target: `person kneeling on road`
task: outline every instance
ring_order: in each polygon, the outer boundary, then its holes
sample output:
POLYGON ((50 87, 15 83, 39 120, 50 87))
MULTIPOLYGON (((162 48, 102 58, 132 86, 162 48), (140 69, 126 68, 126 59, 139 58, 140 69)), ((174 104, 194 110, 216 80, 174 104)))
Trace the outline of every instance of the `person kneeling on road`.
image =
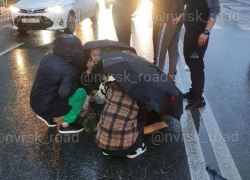
POLYGON ((78 86, 77 81, 80 76, 80 73, 83 61, 83 57, 82 44, 80 40, 73 35, 61 35, 57 37, 54 43, 54 47, 53 52, 48 54, 43 58, 41 62, 35 78, 34 84, 31 91, 30 100, 30 104, 33 110, 37 115, 39 119, 46 123, 50 127, 55 127, 57 123, 53 122, 53 118, 55 118, 64 116, 62 120, 63 122, 60 128, 59 132, 64 134, 69 133, 77 133, 83 131, 83 127, 75 122, 76 119, 81 110, 84 103, 86 99, 87 95, 86 91, 78 86))

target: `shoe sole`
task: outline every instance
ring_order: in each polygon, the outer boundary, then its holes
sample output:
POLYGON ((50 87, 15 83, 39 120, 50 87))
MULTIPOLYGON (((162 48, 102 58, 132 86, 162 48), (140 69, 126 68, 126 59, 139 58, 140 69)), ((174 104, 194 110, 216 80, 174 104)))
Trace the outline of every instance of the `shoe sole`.
POLYGON ((77 131, 63 131, 59 130, 59 133, 64 134, 73 134, 82 132, 84 129, 83 127, 82 129, 81 129, 77 131))
POLYGON ((133 159, 144 153, 147 149, 147 146, 141 153, 133 155, 127 155, 127 158, 132 159, 133 159))
POLYGON ((104 157, 105 156, 109 156, 110 155, 103 152, 104 157))
POLYGON ((36 115, 38 119, 39 119, 45 123, 48 127, 56 127, 57 125, 58 124, 52 125, 48 124, 48 122, 44 119, 41 117, 37 115, 36 115))

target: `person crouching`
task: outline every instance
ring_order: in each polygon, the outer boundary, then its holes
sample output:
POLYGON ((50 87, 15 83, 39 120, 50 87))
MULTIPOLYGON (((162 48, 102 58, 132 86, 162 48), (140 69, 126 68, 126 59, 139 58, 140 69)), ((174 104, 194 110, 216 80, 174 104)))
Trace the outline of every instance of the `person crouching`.
POLYGON ((126 94, 124 93, 122 89, 116 81, 115 81, 107 85, 108 87, 106 94, 106 104, 97 127, 96 143, 103 152, 104 155, 125 156, 128 158, 134 158, 145 152, 148 147, 143 143, 144 127, 146 120, 147 114, 147 110, 142 106, 135 100, 131 98, 126 94))
POLYGON ((54 47, 53 52, 46 55, 42 60, 38 69, 34 83, 31 91, 30 100, 30 104, 33 110, 37 115, 39 119, 43 121, 48 127, 56 127, 57 124, 53 121, 53 118, 61 117, 64 116, 62 120, 63 122, 60 128, 59 132, 64 134, 71 133, 77 133, 83 131, 83 127, 75 122, 76 119, 81 110, 84 103, 86 99, 87 95, 86 91, 78 86, 77 82, 80 77, 80 73, 83 62, 83 56, 82 43, 76 36, 72 35, 61 35, 57 37, 54 43, 54 47))

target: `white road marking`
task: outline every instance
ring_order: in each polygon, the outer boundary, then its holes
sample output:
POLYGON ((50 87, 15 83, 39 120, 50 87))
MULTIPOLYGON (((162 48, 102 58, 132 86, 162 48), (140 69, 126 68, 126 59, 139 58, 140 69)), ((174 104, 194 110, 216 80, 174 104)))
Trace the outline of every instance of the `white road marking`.
MULTIPOLYGON (((209 176, 206 170, 206 163, 204 158, 199 140, 192 116, 191 112, 189 111, 185 111, 185 109, 183 114, 181 118, 181 125, 183 136, 185 147, 186 152, 188 161, 191 178, 193 180, 210 180, 209 176)), ((184 91, 184 84, 182 80, 183 77, 178 77, 182 74, 180 72, 185 70, 181 67, 181 65, 179 61, 177 66, 178 72, 178 73, 176 77, 176 83, 180 90, 184 91)), ((183 106, 184 109, 187 104, 187 101, 184 101, 183 106)))
POLYGON ((7 25, 0 26, 0 28, 11 28, 13 26, 9 24, 7 25))
POLYGON ((0 53, 0 57, 1 56, 19 47, 23 45, 25 43, 21 43, 13 47, 8 49, 8 50, 5 51, 0 53))
MULTIPOLYGON (((228 179, 229 180, 241 180, 241 177, 229 150, 224 139, 217 122, 215 118, 208 102, 205 96, 204 94, 204 96, 205 100, 207 105, 206 105, 205 109, 201 109, 199 110, 203 121, 207 132, 210 138, 211 144, 221 172, 223 177, 228 179), (219 140, 215 139, 216 136, 223 137, 219 140)), ((178 62, 178 65, 181 64, 181 69, 180 73, 185 73, 187 74, 181 77, 185 78, 183 80, 183 85, 185 89, 185 93, 189 88, 191 83, 190 76, 190 72, 184 71, 186 64, 184 61, 183 50, 183 45, 182 41, 180 41, 179 46, 181 61, 178 62)))

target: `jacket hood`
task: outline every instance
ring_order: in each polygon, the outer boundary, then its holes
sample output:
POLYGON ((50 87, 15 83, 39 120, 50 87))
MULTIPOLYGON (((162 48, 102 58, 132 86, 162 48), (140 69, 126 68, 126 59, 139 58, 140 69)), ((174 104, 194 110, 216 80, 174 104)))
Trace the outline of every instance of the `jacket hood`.
POLYGON ((77 69, 79 69, 83 67, 84 60, 83 59, 83 53, 82 44, 79 38, 73 35, 69 34, 62 34, 64 35, 59 35, 54 42, 54 44, 53 53, 58 56, 59 56, 69 63, 71 63, 75 65, 77 69))

